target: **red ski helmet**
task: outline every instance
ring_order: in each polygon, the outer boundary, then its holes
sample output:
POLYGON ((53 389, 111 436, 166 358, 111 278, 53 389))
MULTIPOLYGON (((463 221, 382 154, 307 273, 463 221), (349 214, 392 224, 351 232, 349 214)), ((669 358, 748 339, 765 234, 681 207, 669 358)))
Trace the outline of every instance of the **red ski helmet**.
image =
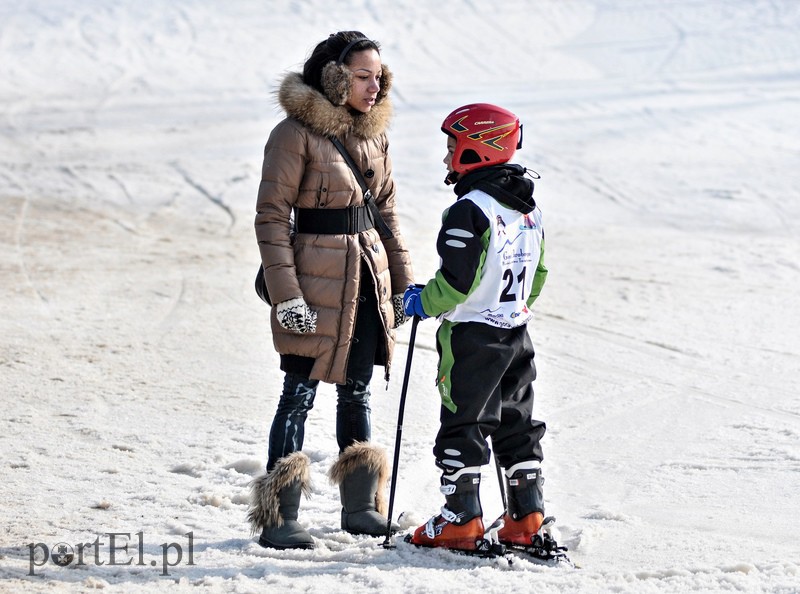
POLYGON ((444 133, 455 139, 456 145, 452 160, 452 167, 457 174, 464 174, 477 168, 509 162, 516 150, 522 147, 522 127, 517 116, 511 112, 498 106, 486 103, 476 103, 463 106, 455 110, 446 117, 441 128, 444 133))

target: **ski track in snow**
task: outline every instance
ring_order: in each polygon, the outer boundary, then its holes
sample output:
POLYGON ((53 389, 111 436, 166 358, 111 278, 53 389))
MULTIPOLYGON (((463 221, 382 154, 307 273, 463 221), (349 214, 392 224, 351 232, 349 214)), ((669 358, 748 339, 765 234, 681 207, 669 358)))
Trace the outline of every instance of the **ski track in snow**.
MULTIPOLYGON (((800 169, 800 4, 789 0, 712 2, 542 1, 420 3, 410 0, 326 3, 318 0, 276 5, 247 0, 220 7, 207 0, 171 3, 33 1, 0 3, 0 271, 3 309, 0 372, 6 411, 0 433, 3 464, 0 590, 29 592, 276 591, 375 592, 507 591, 590 592, 800 592, 800 444, 800 312, 792 300, 800 287, 800 169), (439 214, 454 198, 444 184, 442 118, 456 106, 473 101, 492 101, 514 110, 523 118, 525 146, 516 160, 541 173, 535 196, 545 215, 549 277, 530 330, 537 350, 537 414, 549 424, 544 444, 547 506, 578 571, 416 550, 400 541, 394 550, 339 530, 339 491, 325 477, 336 458, 334 389, 323 385, 307 424, 305 450, 312 461, 312 497, 302 502, 300 519, 319 542, 315 551, 270 551, 257 546, 245 522, 250 482, 265 464, 267 431, 282 382, 264 308, 251 288, 258 257, 252 226, 264 141, 281 117, 272 94, 284 71, 298 69, 318 38, 351 27, 379 39, 394 76, 395 119, 389 133, 402 224, 420 283, 434 274, 439 214), (111 532, 143 536, 144 564, 111 565, 107 549, 83 565, 30 567, 33 544, 84 543, 111 532), (193 534, 193 566, 185 556, 162 576, 163 544, 185 542, 193 534)), ((431 449, 437 426, 435 320, 420 323, 408 393, 394 514, 405 531, 422 523, 442 505, 431 449)), ((389 389, 377 370, 372 388, 373 440, 392 454, 409 326, 400 329, 389 389)), ((487 519, 502 512, 494 467, 483 468, 482 501, 487 519)))

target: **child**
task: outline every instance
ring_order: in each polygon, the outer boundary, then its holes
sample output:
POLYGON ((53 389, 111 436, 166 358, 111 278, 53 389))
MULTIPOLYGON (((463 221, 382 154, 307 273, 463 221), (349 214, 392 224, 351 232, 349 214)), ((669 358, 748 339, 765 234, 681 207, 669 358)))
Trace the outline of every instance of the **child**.
POLYGON ((405 314, 425 318, 438 315, 442 323, 436 335, 439 360, 437 383, 442 401, 439 430, 433 447, 437 465, 443 471, 440 489, 447 501, 439 514, 415 530, 409 541, 421 546, 474 550, 485 534, 479 495, 480 467, 491 460, 487 437, 491 437, 495 455, 504 470, 508 504, 498 536, 502 544, 526 546, 540 529, 544 515, 540 443, 546 424, 532 417, 534 397, 532 382, 535 378, 534 351, 526 326, 532 317, 531 306, 540 293, 548 272, 544 265, 544 233, 541 214, 533 198, 534 183, 522 166, 507 163, 521 146, 522 128, 515 114, 496 106, 483 103, 456 108, 444 121, 441 130, 447 134, 446 185, 454 184, 457 201, 445 211, 436 246, 442 263, 434 278, 423 286, 409 286, 404 295, 405 314))

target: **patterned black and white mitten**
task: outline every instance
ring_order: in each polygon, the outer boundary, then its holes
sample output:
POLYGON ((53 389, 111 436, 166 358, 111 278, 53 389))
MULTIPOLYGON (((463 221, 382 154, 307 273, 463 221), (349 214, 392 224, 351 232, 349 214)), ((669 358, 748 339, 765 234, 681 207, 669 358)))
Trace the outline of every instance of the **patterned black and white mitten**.
POLYGON ((404 310, 403 299, 403 294, 396 294, 391 297, 394 313, 395 322, 393 327, 394 329, 398 328, 408 320, 404 310))
POLYGON ((279 324, 285 329, 300 333, 312 333, 316 331, 317 313, 310 309, 303 297, 298 297, 276 304, 276 314, 279 324))

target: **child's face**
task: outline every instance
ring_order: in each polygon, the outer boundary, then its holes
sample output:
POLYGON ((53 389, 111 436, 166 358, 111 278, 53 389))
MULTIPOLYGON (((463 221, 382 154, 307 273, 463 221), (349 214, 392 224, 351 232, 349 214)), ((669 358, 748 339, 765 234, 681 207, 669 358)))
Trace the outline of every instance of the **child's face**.
POLYGON ((454 169, 452 162, 453 157, 456 146, 456 140, 448 135, 447 140, 447 153, 443 161, 447 168, 448 173, 453 173, 454 169))

